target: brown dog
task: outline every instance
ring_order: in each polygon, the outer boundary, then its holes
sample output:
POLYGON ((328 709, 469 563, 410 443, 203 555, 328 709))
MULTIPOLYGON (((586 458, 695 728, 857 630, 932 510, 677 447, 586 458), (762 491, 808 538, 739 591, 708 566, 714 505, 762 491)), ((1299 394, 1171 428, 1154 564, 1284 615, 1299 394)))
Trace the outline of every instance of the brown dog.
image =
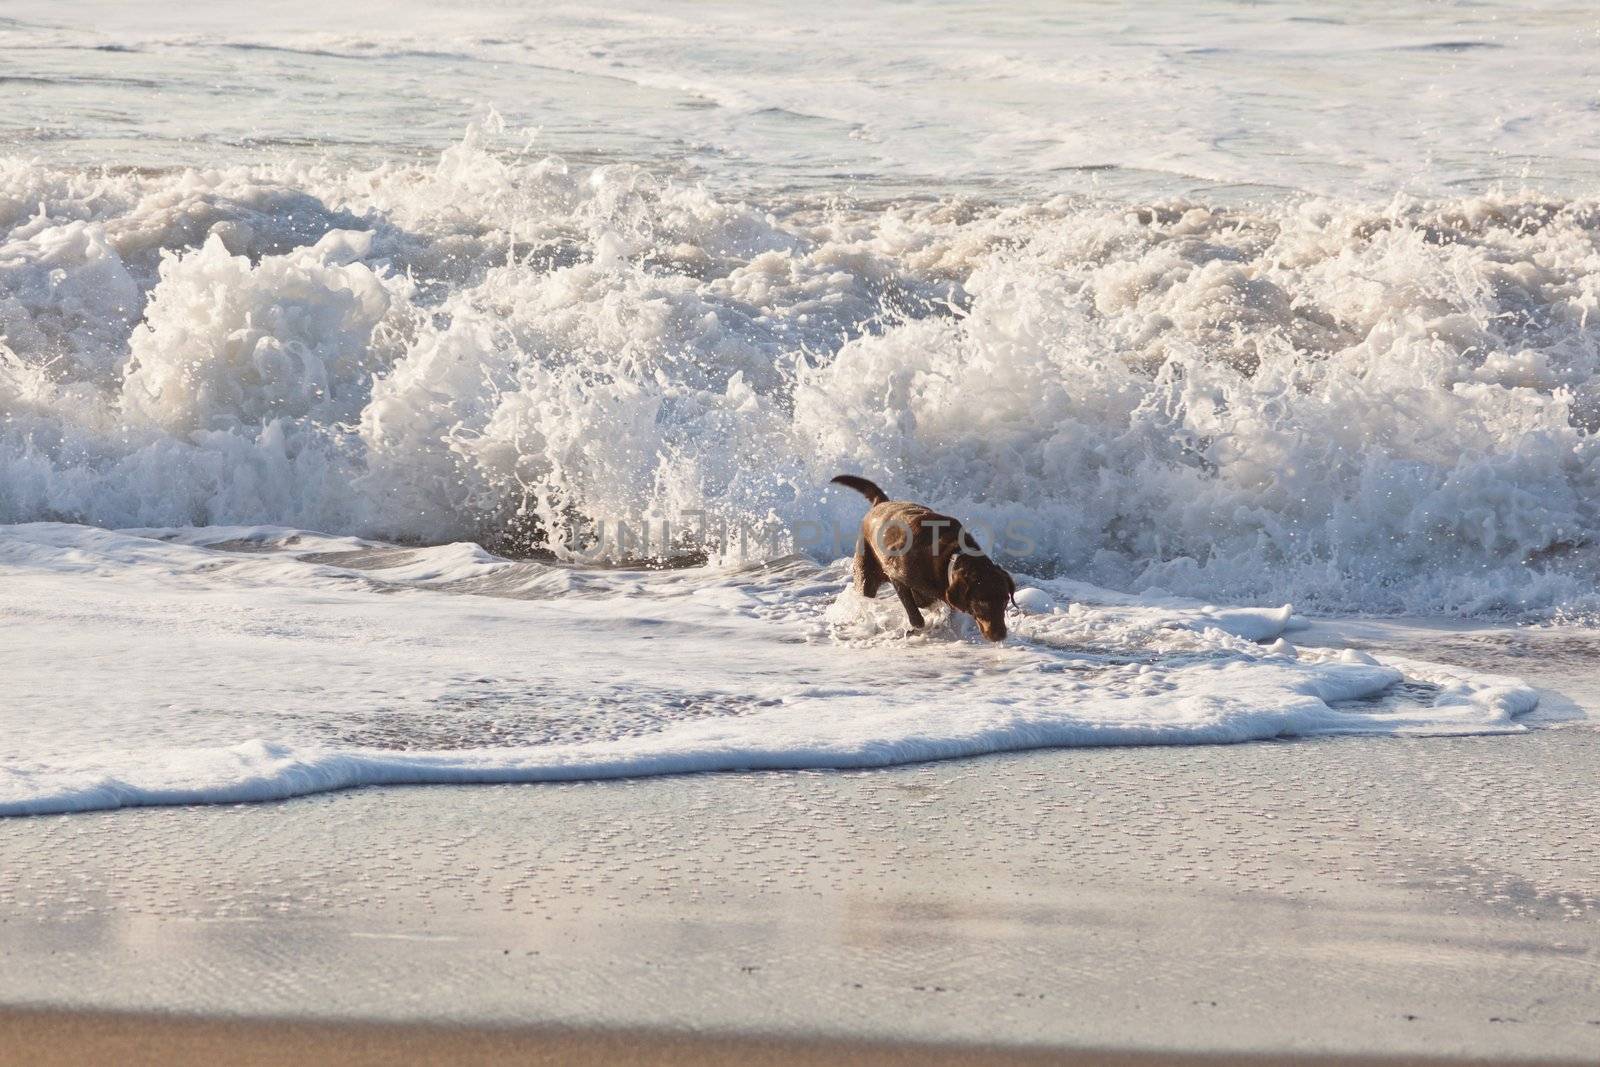
POLYGON ((855 558, 855 578, 858 591, 868 598, 874 597, 885 580, 892 584, 914 629, 921 629, 925 623, 920 610, 942 600, 953 609, 972 615, 985 639, 998 642, 1006 637, 1005 610, 1017 587, 1009 574, 980 551, 957 520, 911 502, 890 501, 882 489, 869 480, 844 474, 830 480, 861 493, 872 504, 862 523, 855 558))

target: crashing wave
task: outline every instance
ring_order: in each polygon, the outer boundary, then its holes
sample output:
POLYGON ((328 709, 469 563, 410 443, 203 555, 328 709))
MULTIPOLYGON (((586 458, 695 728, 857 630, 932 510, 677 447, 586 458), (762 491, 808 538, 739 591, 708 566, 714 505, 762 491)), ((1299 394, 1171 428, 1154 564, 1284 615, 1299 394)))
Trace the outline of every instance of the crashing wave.
POLYGON ((1125 588, 1375 611, 1587 610, 1592 602, 1600 378, 1600 203, 1510 194, 1441 202, 1278 201, 1240 209, 1178 201, 1133 205, 1064 198, 1025 206, 956 202, 850 206, 801 198, 746 205, 617 165, 588 170, 496 149, 493 131, 476 129, 431 167, 390 165, 367 171, 304 163, 210 171, 99 173, 0 160, 0 521, 67 520, 115 527, 269 523, 422 543, 472 538, 504 548, 573 553, 596 524, 697 516, 768 532, 763 551, 788 552, 798 525, 848 526, 860 503, 824 492, 831 474, 854 469, 993 528, 1027 524, 1027 567, 1125 588))

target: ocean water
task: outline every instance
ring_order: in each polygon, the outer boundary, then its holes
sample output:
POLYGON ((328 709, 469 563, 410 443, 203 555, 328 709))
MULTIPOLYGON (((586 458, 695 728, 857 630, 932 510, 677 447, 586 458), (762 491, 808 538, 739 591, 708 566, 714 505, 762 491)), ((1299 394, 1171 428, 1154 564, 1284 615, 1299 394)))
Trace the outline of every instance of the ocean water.
MULTIPOLYGON (((284 781, 423 780, 430 755, 399 758, 340 716, 427 719, 440 696, 355 699, 315 647, 309 604, 379 604, 498 643, 508 627, 594 676, 642 648, 636 620, 767 593, 748 569, 781 560, 796 589, 771 593, 800 638, 752 606, 737 630, 772 672, 814 671, 864 640, 887 686, 906 642, 855 629, 878 608, 851 603, 840 563, 862 502, 826 482, 847 470, 971 520, 1046 605, 1004 652, 975 650, 957 625, 931 655, 956 672, 998 655, 1005 669, 961 675, 971 717, 901 719, 881 687, 813 685, 801 727, 770 710, 694 726, 698 697, 640 687, 614 700, 660 720, 671 744, 611 734, 569 677, 499 745, 474 711, 458 730, 395 726, 407 752, 435 752, 462 777, 884 762, 1037 744, 1238 739, 1374 727, 1341 700, 1375 700, 1398 729, 1507 729, 1532 700, 1514 683, 1270 651, 1290 619, 1246 634, 1193 620, 1207 604, 1560 621, 1593 616, 1600 481, 1600 17, 1578 5, 1490 3, 1093 5, 1002 3, 477 5, 80 3, 71 8, 17 0, 0 21, 0 494, 6 623, 0 719, 17 747, 0 804, 13 811, 95 806, 70 797, 285 796, 284 781), (290 672, 270 636, 204 648, 201 717, 131 686, 123 711, 65 696, 54 663, 77 663, 93 693, 114 692, 130 659, 90 657, 113 604, 139 604, 175 625, 183 607, 283 619, 308 668, 290 672), (350 553, 428 546, 578 592, 485 599, 475 581, 383 592, 292 549, 288 537, 336 539, 350 553), (1088 689, 1030 688, 1017 673, 1082 654, 1170 673, 1180 700, 1088 689), (1163 634, 1210 632, 1251 681, 1225 712, 1163 634), (557 640, 566 601, 607 604, 578 645, 557 640), (115 756, 135 738, 167 739, 144 778, 115 756), (260 560, 234 543, 239 530, 283 530, 260 560), (700 564, 676 578, 637 570, 650 556, 700 564), (240 747, 197 779, 185 753, 240 747), (279 664, 246 686, 238 661, 279 664)), ((659 647, 716 656, 711 614, 659 647)), ((779 691, 733 671, 728 708, 779 691)), ((443 656, 418 692, 458 684, 443 656)))
POLYGON ((1174 598, 1130 597, 1068 581, 1033 583, 1004 646, 985 644, 966 618, 934 614, 928 633, 908 638, 897 603, 850 593, 844 561, 823 566, 799 556, 736 569, 599 570, 497 558, 472 543, 408 549, 279 528, 111 531, 59 523, 0 527, 0 615, 7 623, 4 723, 8 758, 0 762, 0 816, 163 804, 268 800, 359 785, 570 780, 725 770, 869 767, 1054 746, 1221 743, 1348 734, 1420 736, 1524 732, 1538 695, 1514 679, 1350 650, 1296 649, 1291 609, 1228 609, 1174 598))

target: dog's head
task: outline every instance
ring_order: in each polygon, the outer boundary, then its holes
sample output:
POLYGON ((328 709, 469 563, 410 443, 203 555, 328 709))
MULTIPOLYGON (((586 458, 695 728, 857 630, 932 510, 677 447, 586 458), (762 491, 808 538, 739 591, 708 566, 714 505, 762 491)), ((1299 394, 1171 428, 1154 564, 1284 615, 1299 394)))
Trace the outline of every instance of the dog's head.
POLYGON ((957 553, 950 562, 946 598, 951 606, 972 615, 985 639, 996 642, 1003 640, 1007 634, 1005 610, 1016 588, 1010 574, 986 556, 957 553))

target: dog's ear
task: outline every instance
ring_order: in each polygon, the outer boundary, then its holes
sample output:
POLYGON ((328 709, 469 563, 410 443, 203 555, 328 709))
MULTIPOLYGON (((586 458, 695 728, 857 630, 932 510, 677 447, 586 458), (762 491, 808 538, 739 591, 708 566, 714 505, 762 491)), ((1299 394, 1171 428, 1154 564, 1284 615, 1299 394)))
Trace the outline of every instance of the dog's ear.
POLYGON ((958 554, 952 557, 947 573, 946 600, 960 610, 965 610, 970 599, 968 594, 971 581, 965 557, 958 554))
POLYGON ((1016 607, 1015 595, 1017 587, 1013 577, 1007 571, 1001 570, 1005 576, 1008 588, 1008 598, 1012 606, 1016 607))

